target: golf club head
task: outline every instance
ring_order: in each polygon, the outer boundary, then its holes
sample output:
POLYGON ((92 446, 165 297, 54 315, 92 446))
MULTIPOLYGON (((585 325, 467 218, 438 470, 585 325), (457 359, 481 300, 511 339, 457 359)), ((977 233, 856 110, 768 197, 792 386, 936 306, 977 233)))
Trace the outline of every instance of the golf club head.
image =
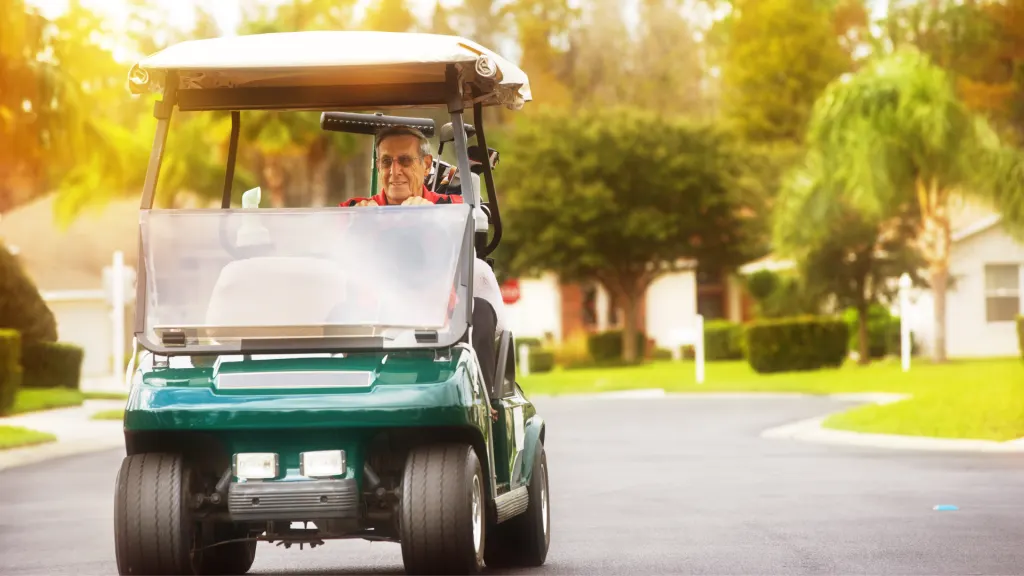
MULTIPOLYGON (((439 142, 441 143, 454 142, 454 130, 452 122, 448 122, 442 126, 439 135, 439 142)), ((472 124, 464 124, 466 133, 468 138, 475 135, 475 129, 472 124)))

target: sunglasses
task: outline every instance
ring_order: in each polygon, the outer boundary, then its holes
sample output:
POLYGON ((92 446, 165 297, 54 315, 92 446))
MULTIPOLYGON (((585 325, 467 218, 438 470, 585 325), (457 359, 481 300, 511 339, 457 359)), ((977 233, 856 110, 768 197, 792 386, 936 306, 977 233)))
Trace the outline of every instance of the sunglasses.
MULTIPOLYGON (((402 168, 407 168, 413 165, 414 162, 422 158, 420 155, 415 157, 407 155, 402 155, 396 158, 398 163, 402 168)), ((378 166, 381 168, 386 170, 390 168, 396 159, 389 156, 383 156, 378 161, 378 166)))

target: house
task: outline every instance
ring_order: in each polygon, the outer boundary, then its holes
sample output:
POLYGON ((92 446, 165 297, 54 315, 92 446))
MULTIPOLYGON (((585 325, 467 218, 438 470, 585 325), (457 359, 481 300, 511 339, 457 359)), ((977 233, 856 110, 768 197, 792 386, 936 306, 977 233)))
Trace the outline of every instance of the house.
MULTIPOLYGON (((1004 229, 999 214, 991 214, 966 224, 953 232, 950 256, 950 286, 946 294, 946 355, 951 358, 972 358, 1016 356, 1020 354, 1015 321, 1017 316, 1024 313, 1024 243, 1016 240, 1004 229)), ((934 302, 930 291, 914 291, 909 318, 911 326, 925 353, 930 355, 934 330, 934 302)))
MULTIPOLYGON (((1019 352, 1015 321, 1016 316, 1024 313, 1024 243, 1014 239, 1003 227, 1001 216, 984 203, 959 199, 951 204, 950 216, 952 229, 949 265, 950 280, 946 295, 946 350, 948 358, 970 358, 1016 356, 1019 352)), ((922 353, 929 356, 933 351, 934 321, 934 301, 930 289, 912 289, 910 293, 910 308, 901 313, 897 302, 892 305, 892 312, 905 318, 922 353)), ((741 274, 750 274, 759 270, 779 271, 792 269, 794 262, 769 256, 741 267, 741 274)))
MULTIPOLYGON (((508 322, 517 338, 530 337, 561 343, 583 335, 623 328, 624 320, 621 304, 614 302, 607 290, 596 282, 562 283, 557 275, 549 272, 534 278, 521 278, 516 280, 518 300, 507 304, 508 322)), ((641 299, 639 327, 658 347, 667 348, 672 347, 674 331, 694 328, 698 313, 706 320, 724 319, 739 322, 749 319, 751 314, 750 299, 745 294, 737 277, 725 274, 711 274, 692 263, 688 268, 665 274, 654 281, 641 299)))

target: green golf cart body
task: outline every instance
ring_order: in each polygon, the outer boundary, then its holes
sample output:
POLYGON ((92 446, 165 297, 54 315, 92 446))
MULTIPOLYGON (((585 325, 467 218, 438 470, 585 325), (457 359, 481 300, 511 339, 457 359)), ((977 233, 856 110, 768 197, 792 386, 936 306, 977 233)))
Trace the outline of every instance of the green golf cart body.
POLYGON ((405 207, 264 208, 238 204, 232 186, 241 110, 321 111, 324 129, 366 134, 403 121, 380 110, 432 106, 447 109, 459 174, 469 175, 468 136, 486 150, 481 108, 498 104, 517 110, 531 98, 524 72, 486 48, 460 37, 369 32, 306 32, 218 38, 177 44, 134 65, 128 84, 134 94, 158 93, 156 133, 141 202, 139 268, 130 393, 124 417, 125 452, 115 491, 115 546, 119 573, 246 573, 253 564, 257 541, 313 547, 331 539, 356 538, 400 543, 408 573, 477 573, 484 566, 539 566, 545 561, 550 537, 544 421, 516 382, 515 338, 507 331, 494 335, 495 373, 485 374, 471 335, 474 317, 473 266, 494 250, 500 237, 500 214, 489 165, 482 168, 489 201, 463 177, 462 203, 405 207), (173 111, 231 111, 232 129, 221 207, 212 209, 155 209, 152 204, 173 111), (475 111, 472 130, 462 120, 466 109, 475 111))

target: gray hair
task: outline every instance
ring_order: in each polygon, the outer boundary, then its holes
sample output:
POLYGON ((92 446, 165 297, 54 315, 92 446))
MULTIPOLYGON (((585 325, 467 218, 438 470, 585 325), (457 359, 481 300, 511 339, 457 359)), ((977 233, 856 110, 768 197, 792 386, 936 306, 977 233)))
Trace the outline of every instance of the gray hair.
POLYGON ((409 126, 398 125, 394 126, 390 126, 382 130, 376 135, 375 150, 379 151, 379 146, 382 141, 389 137, 400 136, 412 136, 418 139, 419 145, 419 152, 421 156, 432 155, 430 143, 427 137, 419 130, 409 126))

